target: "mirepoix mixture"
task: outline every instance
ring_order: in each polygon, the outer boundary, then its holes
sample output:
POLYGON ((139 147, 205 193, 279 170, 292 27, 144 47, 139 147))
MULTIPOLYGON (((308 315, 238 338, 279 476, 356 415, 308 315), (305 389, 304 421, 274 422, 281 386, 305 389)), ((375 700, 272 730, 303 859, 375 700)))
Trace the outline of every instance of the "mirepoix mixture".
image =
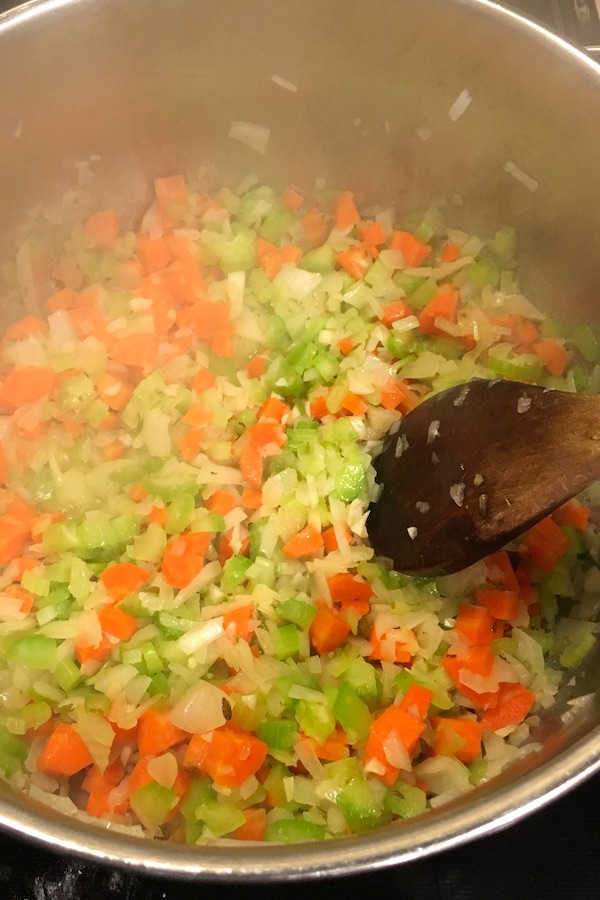
POLYGON ((0 770, 17 789, 61 810, 156 838, 201 844, 218 840, 295 842, 343 836, 423 813, 484 782, 535 747, 529 732, 595 642, 600 542, 585 505, 572 500, 508 548, 458 575, 435 579, 403 577, 374 556, 364 528, 369 504, 377 495, 373 463, 387 433, 426 396, 474 377, 506 377, 573 391, 600 390, 599 344, 588 326, 567 327, 547 318, 519 292, 515 274, 515 234, 509 226, 484 239, 450 228, 437 208, 410 214, 358 209, 351 191, 310 197, 292 188, 282 194, 253 182, 207 194, 175 175, 155 179, 151 204, 134 230, 112 209, 82 210, 75 194, 33 216, 2 276, 4 302, 29 310, 3 333, 0 364, 0 770))

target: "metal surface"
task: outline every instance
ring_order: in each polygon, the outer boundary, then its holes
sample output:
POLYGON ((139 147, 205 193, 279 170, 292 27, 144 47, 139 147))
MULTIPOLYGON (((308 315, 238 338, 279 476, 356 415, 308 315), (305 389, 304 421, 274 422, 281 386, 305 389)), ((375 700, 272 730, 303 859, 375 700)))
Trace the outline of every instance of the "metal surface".
MULTIPOLYGON (((74 162, 100 153, 100 195, 122 208, 142 177, 214 163, 226 182, 252 171, 274 183, 312 187, 316 177, 353 188, 360 200, 392 202, 401 211, 443 196, 450 197, 449 220, 461 227, 485 231, 509 221, 520 230, 524 286, 534 302, 573 318, 600 320, 592 301, 600 281, 600 255, 589 251, 600 228, 600 69, 585 56, 543 30, 485 0, 305 0, 291 4, 272 0, 88 0, 36 0, 0 19, 0 193, 3 215, 0 243, 9 246, 13 227, 31 201, 54 197, 73 181, 74 162), (227 138, 231 119, 256 122, 272 129, 267 153, 261 157, 227 138), (457 123, 449 119, 449 109, 465 88, 473 100, 457 123), (533 192, 504 170, 509 160, 540 186, 533 192), (271 81, 275 73, 299 85, 296 94, 283 90, 271 81)), ((592 697, 561 720, 562 705, 544 726, 544 749, 459 801, 426 816, 366 835, 317 845, 196 848, 146 842, 54 814, 4 788, 0 791, 0 824, 65 851, 179 877, 255 879, 296 878, 377 868, 436 852, 503 827, 561 793, 599 767, 600 716, 592 697)), ((585 693, 598 683, 597 666, 581 676, 575 693, 585 693)))

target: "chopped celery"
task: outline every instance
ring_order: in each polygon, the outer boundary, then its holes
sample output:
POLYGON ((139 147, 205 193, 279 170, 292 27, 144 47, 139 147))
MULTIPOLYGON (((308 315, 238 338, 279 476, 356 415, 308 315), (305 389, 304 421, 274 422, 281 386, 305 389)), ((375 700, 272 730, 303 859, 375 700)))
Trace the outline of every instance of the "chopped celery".
POLYGON ((265 833, 264 840, 268 842, 289 843, 298 843, 324 839, 326 835, 324 827, 300 818, 285 819, 281 818, 268 824, 265 833))
POLYGON ((186 820, 192 822, 197 822, 200 818, 199 814, 204 806, 208 803, 214 803, 216 799, 216 794, 212 785, 212 780, 207 777, 201 777, 192 779, 180 807, 181 813, 186 820))
POLYGON ((168 534, 180 533, 188 528, 191 520, 195 505, 195 496, 191 493, 182 492, 175 495, 167 507, 165 530, 168 534))
POLYGON ((270 749, 277 750, 286 750, 290 749, 294 746, 298 733, 298 727, 296 723, 290 720, 283 719, 279 721, 271 721, 263 722, 257 731, 257 736, 268 745, 270 749))
POLYGON ((293 624, 288 624, 275 629, 271 634, 273 645, 275 658, 282 660, 294 656, 298 653, 300 644, 299 641, 299 633, 297 627, 293 624))
POLYGON ((306 252, 302 257, 299 263, 299 267, 311 272, 323 274, 333 270, 335 263, 335 254, 332 248, 325 243, 323 246, 306 252))
POLYGON ((222 576, 222 586, 224 590, 230 590, 244 583, 248 576, 248 571, 253 564, 251 560, 246 557, 240 556, 232 556, 224 564, 222 576))
POLYGON ((333 710, 337 719, 342 727, 348 734, 351 740, 364 738, 368 735, 372 722, 372 717, 368 707, 349 683, 345 682, 340 686, 333 706, 333 710))
POLYGON ((344 673, 343 678, 354 690, 359 697, 364 698, 375 698, 378 693, 376 674, 374 666, 370 664, 362 657, 356 657, 344 673))
POLYGON ((6 657, 12 664, 47 670, 53 670, 58 660, 57 647, 56 641, 41 634, 30 634, 20 636, 14 639, 7 652, 6 657))
POLYGON ((245 823, 245 818, 241 810, 233 804, 222 801, 205 804, 202 810, 202 819, 205 823, 208 829, 217 837, 223 836, 230 833, 245 823))
POLYGON ((156 825, 161 825, 166 822, 171 811, 176 805, 178 801, 176 792, 159 784, 155 781, 151 782, 137 789, 131 796, 131 804, 133 809, 139 813, 142 818, 156 825))
POLYGON ((308 602, 297 599, 287 599, 276 604, 276 610, 281 617, 307 631, 317 612, 317 608, 308 602))
POLYGON ((597 362, 600 358, 600 347, 597 336, 589 325, 582 323, 574 328, 570 335, 569 342, 577 348, 586 361, 591 362, 597 362))
POLYGON ((264 239, 272 243, 278 242, 286 235, 298 219, 298 215, 284 208, 278 208, 270 212, 264 220, 260 229, 261 235, 264 239))
POLYGON ((559 660, 560 665, 567 669, 577 668, 597 641, 595 635, 589 632, 582 632, 574 639, 567 646, 560 655, 559 660))
POLYGON ((251 231, 244 229, 240 229, 231 240, 219 245, 215 245, 215 250, 217 254, 221 268, 225 273, 229 273, 238 271, 251 269, 254 265, 256 261, 256 240, 254 235, 251 231))
POLYGON ((0 768, 6 776, 10 777, 16 773, 21 767, 28 754, 28 747, 26 743, 17 736, 11 733, 4 724, 0 721, 0 768))
POLYGON ((342 811, 350 829, 355 833, 361 833, 375 826, 380 818, 383 811, 382 805, 377 802, 366 780, 361 777, 356 777, 349 782, 339 793, 336 798, 336 802, 342 811))
POLYGON ((397 781, 392 791, 388 792, 384 801, 384 805, 386 809, 402 818, 410 818, 425 812, 427 805, 427 796, 424 790, 401 781, 397 781))
POLYGON ((61 384, 60 391, 60 400, 62 408, 79 412, 90 403, 96 394, 93 382, 86 374, 80 374, 66 380, 61 384))
POLYGON ((299 700, 296 705, 295 714, 298 724, 303 733, 312 738, 319 744, 323 743, 335 729, 336 722, 336 718, 331 708, 326 703, 317 701, 299 700))
POLYGON ((55 667, 53 674, 56 681, 60 688, 67 693, 73 690, 81 682, 81 672, 78 665, 72 660, 68 658, 60 659, 55 667))
POLYGON ((465 271, 480 289, 488 286, 494 289, 498 285, 501 273, 498 265, 491 258, 482 258, 466 266, 465 271))
POLYGON ((349 503, 361 495, 366 486, 366 471, 363 464, 346 463, 336 476, 333 495, 345 503, 349 503))

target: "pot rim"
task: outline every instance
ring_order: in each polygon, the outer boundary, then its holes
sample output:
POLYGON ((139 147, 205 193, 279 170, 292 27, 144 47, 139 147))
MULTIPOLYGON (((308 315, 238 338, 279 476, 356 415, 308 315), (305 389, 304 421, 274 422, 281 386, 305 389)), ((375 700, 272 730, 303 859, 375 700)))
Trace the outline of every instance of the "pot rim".
MULTIPOLYGON (((182 879, 273 881, 347 875, 371 869, 379 869, 449 850, 469 841, 498 832, 564 794, 600 769, 600 724, 557 755, 498 790, 488 787, 480 788, 436 811, 395 826, 388 826, 360 836, 308 844, 288 845, 234 845, 196 847, 148 840, 87 823, 53 811, 28 798, 0 796, 0 826, 23 838, 41 843, 52 849, 146 874, 182 879)), ((583 71, 600 86, 600 65, 570 43, 522 15, 491 0, 451 0, 456 4, 494 17, 532 39, 550 46, 565 60, 583 71)), ((0 37, 32 21, 65 8, 91 3, 95 0, 30 0, 22 5, 0 14, 0 37)))

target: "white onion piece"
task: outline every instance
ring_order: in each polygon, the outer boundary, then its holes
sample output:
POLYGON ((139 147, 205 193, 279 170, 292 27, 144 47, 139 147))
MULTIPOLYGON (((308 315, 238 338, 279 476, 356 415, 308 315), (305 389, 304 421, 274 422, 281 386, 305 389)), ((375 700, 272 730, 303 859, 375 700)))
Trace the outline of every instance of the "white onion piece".
POLYGON ((66 310, 60 309, 48 316, 49 332, 50 340, 56 348, 69 349, 73 347, 77 341, 78 337, 73 327, 69 314, 66 310))
POLYGON ((172 788, 178 773, 178 767, 177 760, 173 753, 166 753, 162 755, 154 758, 148 763, 148 774, 163 787, 172 788))
POLYGON ((397 731, 393 730, 386 736, 383 742, 383 750, 388 764, 398 769, 409 771, 412 769, 411 761, 408 752, 397 731))
POLYGON ((224 710, 230 709, 230 702, 227 694, 211 683, 201 680, 187 691, 170 712, 170 718, 173 724, 186 731, 197 734, 205 734, 225 724, 227 720, 224 710))
POLYGON ((249 122, 239 121, 232 121, 229 132, 229 137, 245 145, 261 154, 266 153, 268 143, 270 136, 270 130, 268 127, 249 122))
POLYGON ((309 294, 319 285, 322 279, 321 275, 317 273, 312 273, 291 265, 283 265, 276 279, 281 281, 287 286, 292 298, 300 300, 305 298, 309 294))

